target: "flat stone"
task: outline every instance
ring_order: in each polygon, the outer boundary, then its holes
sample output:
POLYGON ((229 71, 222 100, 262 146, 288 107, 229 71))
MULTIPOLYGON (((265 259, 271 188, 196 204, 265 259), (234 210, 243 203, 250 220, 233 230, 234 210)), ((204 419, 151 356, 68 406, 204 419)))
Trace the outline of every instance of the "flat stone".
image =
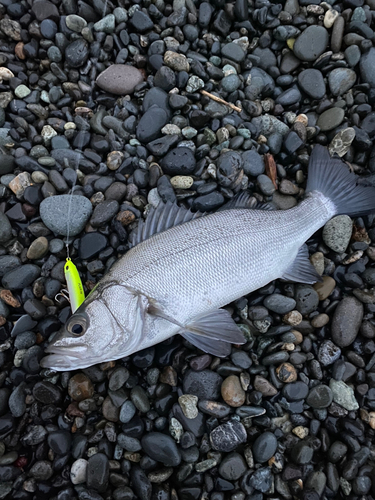
POLYGON ((134 88, 144 80, 142 73, 136 68, 127 64, 115 64, 110 66, 99 75, 96 80, 96 84, 102 89, 117 95, 128 95, 134 93, 134 88))
POLYGON ((370 50, 366 52, 361 56, 359 64, 361 76, 362 80, 370 85, 371 87, 375 87, 375 48, 371 48, 370 50))
POLYGON ((156 105, 153 105, 146 111, 140 120, 137 126, 136 133, 137 139, 141 142, 146 144, 158 138, 161 134, 161 130, 168 121, 168 115, 166 111, 156 105))
POLYGON ((237 44, 233 42, 231 42, 226 44, 222 47, 221 52, 222 56, 223 56, 234 61, 238 63, 241 63, 245 58, 246 54, 242 48, 237 44))
POLYGON ((345 114, 344 110, 342 108, 334 107, 323 112, 319 117, 317 122, 317 126, 319 126, 323 132, 329 131, 335 128, 341 124, 344 118, 345 114))
POLYGON ((323 98, 326 92, 326 86, 322 74, 319 70, 310 68, 299 73, 298 78, 298 82, 299 86, 307 95, 313 99, 317 99, 319 100, 323 98))
POLYGON ((253 445, 252 449, 255 461, 259 463, 263 463, 268 461, 275 454, 277 447, 277 440, 275 436, 272 432, 264 432, 256 439, 253 445))
POLYGON ((229 421, 216 427, 210 434, 210 441, 213 449, 218 451, 229 452, 233 451, 241 444, 247 442, 247 436, 245 428, 241 423, 235 420, 229 420, 229 421))
POLYGON ((356 73, 352 70, 348 68, 337 68, 332 70, 329 74, 328 80, 331 92, 335 96, 340 96, 347 92, 348 90, 352 88, 356 81, 356 73))
POLYGON ((242 406, 245 402, 246 396, 245 392, 242 387, 239 377, 235 375, 229 375, 223 382, 221 388, 221 394, 224 400, 229 406, 234 407, 238 407, 242 406))
POLYGON ((7 216, 1 211, 0 212, 0 244, 6 243, 12 236, 12 230, 11 225, 7 216))
POLYGON ((320 409, 327 408, 332 402, 332 393, 331 389, 327 386, 322 384, 311 389, 306 399, 306 403, 315 409, 320 409))
POLYGON ((327 30, 321 26, 314 25, 306 28, 296 40, 293 47, 294 54, 302 61, 315 61, 325 50, 328 44, 329 36, 327 30))
POLYGON ((4 288, 11 290, 15 290, 22 289, 32 284, 39 276, 41 271, 39 267, 33 264, 26 264, 9 271, 3 276, 2 280, 2 284, 4 288))
POLYGON ((359 405, 355 397, 353 389, 346 384, 342 381, 337 381, 332 378, 330 381, 330 388, 332 392, 333 397, 333 401, 349 411, 354 411, 359 409, 359 405))
POLYGON ((345 215, 340 215, 333 218, 326 223, 323 229, 323 235, 322 233, 323 240, 326 245, 337 253, 341 253, 345 252, 349 243, 352 233, 353 224, 352 220, 349 216, 345 215))
POLYGON ((215 372, 208 370, 204 370, 197 372, 189 369, 185 374, 183 381, 183 389, 184 393, 196 395, 200 400, 215 400, 219 397, 221 385, 223 381, 222 377, 215 372))
POLYGON ((356 133, 354 128, 348 127, 338 132, 334 137, 331 142, 329 146, 329 151, 332 157, 335 153, 342 158, 348 151, 355 137, 356 133))
POLYGON ((357 337, 362 322, 364 311, 363 304, 354 297, 348 296, 343 298, 335 310, 333 316, 331 330, 332 339, 335 344, 341 348, 351 345, 357 337))
POLYGON ((170 436, 157 432, 151 432, 144 435, 141 441, 144 451, 153 459, 164 464, 165 466, 172 467, 179 465, 181 461, 181 455, 174 440, 170 436))
POLYGON ((51 196, 43 200, 40 206, 40 215, 45 225, 52 231, 57 234, 66 236, 69 229, 69 236, 75 236, 81 232, 90 217, 92 210, 92 204, 86 197, 74 195, 60 195, 56 196, 51 196))
POLYGON ((267 296, 262 304, 270 310, 279 314, 285 314, 293 310, 296 305, 296 301, 292 298, 284 296, 280 294, 274 294, 267 296))

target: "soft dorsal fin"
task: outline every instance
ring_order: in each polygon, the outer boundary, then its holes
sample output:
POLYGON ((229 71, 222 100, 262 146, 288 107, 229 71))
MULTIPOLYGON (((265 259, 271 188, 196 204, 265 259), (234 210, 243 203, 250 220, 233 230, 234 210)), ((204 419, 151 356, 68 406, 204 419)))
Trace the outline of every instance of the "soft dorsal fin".
POLYGON ((140 219, 137 228, 130 234, 130 246, 133 247, 145 240, 156 234, 164 231, 173 227, 204 215, 203 213, 199 212, 194 213, 182 206, 180 208, 177 204, 170 202, 165 203, 160 202, 156 208, 152 207, 150 210, 146 220, 140 219))
POLYGON ((311 284, 322 281, 321 277, 316 270, 309 260, 308 246, 305 243, 300 249, 294 262, 293 263, 282 276, 283 279, 288 280, 304 283, 311 284))
POLYGON ((276 209, 272 204, 259 202, 254 196, 252 196, 250 192, 246 191, 242 191, 238 193, 230 200, 224 205, 217 210, 218 211, 233 209, 241 209, 241 208, 257 210, 274 210, 276 209))

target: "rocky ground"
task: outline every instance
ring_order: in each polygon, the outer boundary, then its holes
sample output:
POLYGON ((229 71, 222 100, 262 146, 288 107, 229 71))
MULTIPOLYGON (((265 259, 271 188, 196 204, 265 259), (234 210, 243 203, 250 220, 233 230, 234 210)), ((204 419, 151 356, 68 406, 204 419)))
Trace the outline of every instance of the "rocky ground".
POLYGON ((199 500, 331 499, 368 500, 375 498, 374 472, 375 386, 375 216, 360 218, 336 217, 308 242, 311 260, 324 281, 314 286, 275 282, 229 306, 249 341, 241 349, 233 348, 229 359, 218 359, 199 351, 179 337, 121 360, 74 372, 56 373, 39 367, 45 345, 70 315, 69 303, 54 298, 64 286, 65 241, 69 222, 71 254, 88 293, 120 255, 127 251, 129 234, 150 207, 169 200, 202 211, 214 211, 241 190, 249 189, 259 201, 272 201, 280 210, 294 207, 303 196, 311 146, 321 143, 343 158, 359 176, 375 186, 375 112, 375 61, 374 34, 375 0, 304 0, 166 1, 0 0, 0 341, 0 498, 68 500, 199 500))

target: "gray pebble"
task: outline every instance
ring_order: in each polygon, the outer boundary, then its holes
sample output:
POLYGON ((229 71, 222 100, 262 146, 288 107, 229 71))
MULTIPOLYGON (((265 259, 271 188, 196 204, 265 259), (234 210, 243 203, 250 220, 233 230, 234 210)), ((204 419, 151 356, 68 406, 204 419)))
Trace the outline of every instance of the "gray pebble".
POLYGON ((70 236, 74 236, 78 234, 82 231, 90 216, 92 211, 92 205, 90 201, 83 196, 58 195, 44 199, 40 205, 40 215, 45 225, 52 231, 57 234, 66 236, 68 233, 68 226, 70 236))

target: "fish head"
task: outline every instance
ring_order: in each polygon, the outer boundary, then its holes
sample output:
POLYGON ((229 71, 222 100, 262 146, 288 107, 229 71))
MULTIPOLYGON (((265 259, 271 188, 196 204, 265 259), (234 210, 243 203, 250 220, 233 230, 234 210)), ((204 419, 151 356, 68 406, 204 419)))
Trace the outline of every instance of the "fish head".
POLYGON ((142 319, 139 312, 139 299, 124 287, 117 284, 111 284, 104 287, 100 287, 88 296, 86 300, 68 320, 45 350, 48 355, 41 360, 41 366, 58 371, 66 371, 84 368, 99 363, 124 357, 135 351, 142 328, 142 319))

